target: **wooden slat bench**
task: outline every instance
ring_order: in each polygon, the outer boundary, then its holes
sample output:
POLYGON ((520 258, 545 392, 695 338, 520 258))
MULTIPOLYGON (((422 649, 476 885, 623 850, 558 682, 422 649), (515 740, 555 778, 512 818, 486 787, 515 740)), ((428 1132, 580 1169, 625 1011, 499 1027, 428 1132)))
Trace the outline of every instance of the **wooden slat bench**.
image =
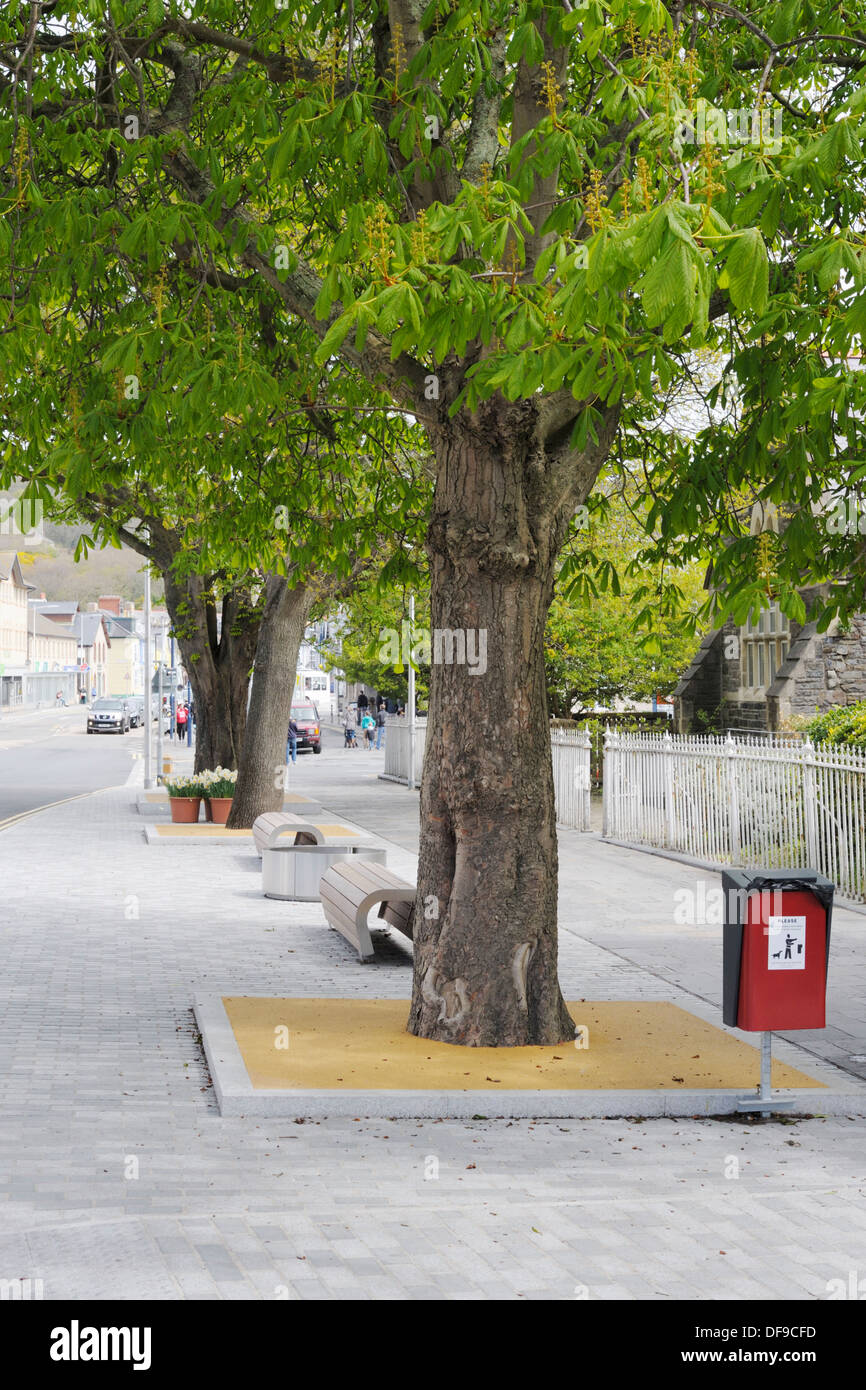
POLYGON ((329 924, 343 935, 358 951, 362 962, 374 959, 374 949, 367 922, 368 911, 376 904, 381 904, 378 915, 412 940, 414 909, 417 888, 380 864, 351 859, 335 865, 322 876, 319 891, 326 918, 329 924))
POLYGON ((265 848, 272 848, 283 835, 294 833, 294 845, 304 844, 309 845, 326 843, 326 838, 323 832, 310 822, 295 814, 283 812, 261 814, 255 821, 252 828, 253 837, 260 858, 265 848))

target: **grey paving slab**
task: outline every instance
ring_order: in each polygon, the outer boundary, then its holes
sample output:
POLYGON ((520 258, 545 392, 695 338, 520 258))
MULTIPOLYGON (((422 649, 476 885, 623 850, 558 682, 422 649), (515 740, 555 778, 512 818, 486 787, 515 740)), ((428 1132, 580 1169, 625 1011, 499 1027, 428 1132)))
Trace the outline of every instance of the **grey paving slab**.
MULTIPOLYGON (((258 892, 258 860, 251 846, 145 845, 136 804, 137 783, 47 811, 0 834, 0 1278, 43 1280, 45 1298, 200 1299, 527 1299, 724 1297, 826 1299, 832 1279, 866 1278, 864 1124, 839 1116, 781 1125, 707 1118, 482 1120, 400 1118, 221 1116, 192 1008, 195 995, 309 993, 409 999, 411 950, 382 931, 377 965, 365 967, 309 904, 272 903, 258 892)), ((719 951, 714 929, 682 927, 674 921, 678 890, 695 891, 696 871, 562 831, 561 970, 570 997, 677 999, 717 1020, 719 951)), ((412 873, 417 842, 417 793, 378 781, 380 755, 327 749, 291 771, 291 786, 387 840, 394 871, 412 873)), ((866 979, 856 928, 838 913, 829 1003, 847 1023, 834 1034, 836 1055, 866 1051, 860 1024, 866 979)), ((824 1064, 826 1038, 807 1039, 816 1067, 824 1064)))

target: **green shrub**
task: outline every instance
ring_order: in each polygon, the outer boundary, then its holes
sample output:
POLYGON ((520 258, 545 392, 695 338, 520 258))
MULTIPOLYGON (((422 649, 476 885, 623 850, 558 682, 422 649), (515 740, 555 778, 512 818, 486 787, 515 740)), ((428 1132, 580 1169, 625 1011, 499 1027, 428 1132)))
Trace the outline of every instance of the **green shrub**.
POLYGON ((861 701, 850 705, 835 707, 811 720, 806 727, 806 732, 813 742, 834 744, 866 749, 866 701, 861 701))

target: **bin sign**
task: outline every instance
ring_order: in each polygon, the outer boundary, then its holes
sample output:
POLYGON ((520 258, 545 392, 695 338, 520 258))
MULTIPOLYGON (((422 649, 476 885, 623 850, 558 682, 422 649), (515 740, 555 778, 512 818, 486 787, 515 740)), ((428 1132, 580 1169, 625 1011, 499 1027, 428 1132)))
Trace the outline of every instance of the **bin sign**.
POLYGON ((726 910, 724 933, 724 1023, 749 1031, 780 1031, 826 1027, 825 1000, 834 884, 813 870, 753 871, 724 871, 723 888, 726 910))

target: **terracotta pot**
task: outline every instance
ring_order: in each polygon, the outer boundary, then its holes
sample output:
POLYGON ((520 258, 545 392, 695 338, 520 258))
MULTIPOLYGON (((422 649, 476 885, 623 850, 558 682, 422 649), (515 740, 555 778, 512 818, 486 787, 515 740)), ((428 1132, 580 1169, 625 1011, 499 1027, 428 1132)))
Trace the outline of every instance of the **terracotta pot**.
POLYGON ((210 818, 214 824, 225 825, 232 805, 232 797, 210 797, 207 802, 210 812, 210 818))
POLYGON ((169 797, 171 817, 173 823, 189 824, 198 822, 200 809, 201 797, 169 797))

